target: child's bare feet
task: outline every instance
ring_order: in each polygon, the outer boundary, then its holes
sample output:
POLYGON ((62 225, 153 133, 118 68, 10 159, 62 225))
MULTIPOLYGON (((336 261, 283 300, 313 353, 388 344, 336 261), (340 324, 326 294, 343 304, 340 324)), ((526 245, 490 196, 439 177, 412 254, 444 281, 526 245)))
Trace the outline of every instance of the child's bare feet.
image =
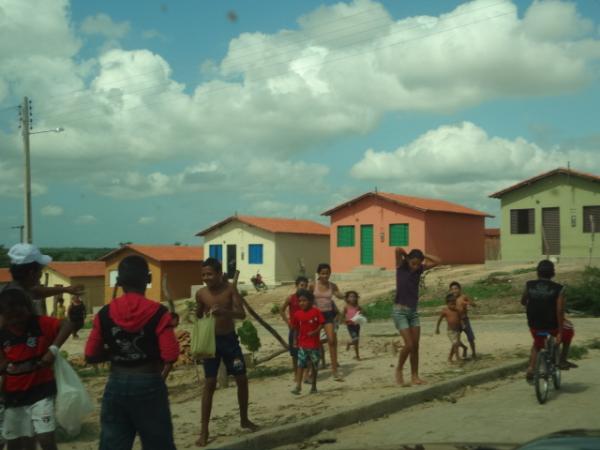
POLYGON ((410 385, 410 383, 405 383, 402 369, 396 368, 395 379, 396 377, 396 384, 403 387, 409 387, 410 385))
POLYGON ((412 384, 419 385, 424 385, 428 383, 426 381, 422 379, 417 376, 413 376, 412 379, 412 384))
POLYGON ((198 447, 204 447, 207 445, 209 436, 208 432, 201 432, 199 439, 196 441, 195 445, 198 447))
POLYGON ((240 422, 240 424, 241 428, 250 430, 250 431, 254 432, 258 430, 259 428, 259 426, 255 424, 248 419, 240 422))

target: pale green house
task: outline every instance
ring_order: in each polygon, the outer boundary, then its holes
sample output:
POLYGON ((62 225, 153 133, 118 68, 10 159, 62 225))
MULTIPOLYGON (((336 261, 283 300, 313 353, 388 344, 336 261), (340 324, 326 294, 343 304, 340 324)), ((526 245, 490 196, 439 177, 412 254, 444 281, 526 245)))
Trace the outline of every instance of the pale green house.
POLYGON ((501 199, 501 259, 507 261, 537 260, 549 256, 564 258, 579 258, 600 257, 600 238, 594 243, 595 235, 600 233, 600 176, 584 173, 564 168, 559 168, 529 179, 495 193, 489 197, 501 199))

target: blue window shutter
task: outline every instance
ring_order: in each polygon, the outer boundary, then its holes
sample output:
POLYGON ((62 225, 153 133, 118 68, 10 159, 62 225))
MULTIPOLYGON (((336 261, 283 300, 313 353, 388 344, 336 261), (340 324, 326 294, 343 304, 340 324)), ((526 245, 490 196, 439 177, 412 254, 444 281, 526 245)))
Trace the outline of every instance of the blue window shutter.
POLYGON ((222 262, 222 245, 210 245, 209 248, 209 256, 212 258, 216 259, 221 262, 222 262))
POLYGON ((249 258, 248 260, 249 264, 263 264, 263 245, 261 244, 249 244, 248 252, 249 258))

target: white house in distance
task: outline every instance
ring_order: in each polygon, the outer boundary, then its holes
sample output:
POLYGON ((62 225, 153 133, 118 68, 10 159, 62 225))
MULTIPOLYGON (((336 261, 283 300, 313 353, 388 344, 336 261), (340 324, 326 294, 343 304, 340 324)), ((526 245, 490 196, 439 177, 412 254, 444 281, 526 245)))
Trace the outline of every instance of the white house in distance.
POLYGON ((293 281, 301 273, 310 275, 315 271, 318 264, 329 261, 329 227, 312 221, 280 218, 270 218, 236 215, 225 219, 197 234, 204 238, 204 256, 214 257, 223 263, 224 271, 231 275, 237 270, 241 271, 239 281, 243 283, 251 283, 250 279, 259 272, 264 282, 269 285, 279 284, 293 281))

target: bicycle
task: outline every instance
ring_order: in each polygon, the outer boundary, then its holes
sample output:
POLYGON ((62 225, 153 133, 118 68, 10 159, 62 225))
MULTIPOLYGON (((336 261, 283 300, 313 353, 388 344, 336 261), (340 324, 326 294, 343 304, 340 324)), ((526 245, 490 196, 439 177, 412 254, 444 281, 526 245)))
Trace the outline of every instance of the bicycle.
POLYGON ((561 373, 559 363, 559 348, 553 335, 547 332, 541 332, 536 335, 546 337, 544 348, 537 353, 534 375, 534 384, 537 399, 540 404, 544 404, 548 397, 551 377, 555 390, 560 390, 561 384, 561 373))

